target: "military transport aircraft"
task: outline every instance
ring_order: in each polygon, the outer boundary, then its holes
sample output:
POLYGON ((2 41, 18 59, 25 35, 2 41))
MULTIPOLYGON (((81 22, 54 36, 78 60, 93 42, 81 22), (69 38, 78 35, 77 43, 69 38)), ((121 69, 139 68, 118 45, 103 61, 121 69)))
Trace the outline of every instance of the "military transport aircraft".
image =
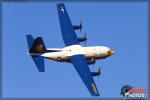
POLYGON ((81 22, 80 25, 72 25, 66 9, 63 3, 58 3, 57 6, 58 13, 61 29, 61 31, 64 43, 67 46, 63 48, 49 48, 51 49, 46 48, 46 47, 41 37, 33 38, 32 35, 26 35, 27 40, 29 49, 29 54, 33 59, 40 73, 45 71, 44 62, 44 58, 45 58, 60 62, 65 62, 72 63, 77 72, 92 96, 99 96, 99 92, 98 92, 97 88, 93 79, 93 76, 99 76, 100 74, 100 68, 98 71, 94 72, 90 72, 89 66, 87 66, 93 64, 97 61, 95 60, 103 59, 110 56, 114 54, 114 51, 107 47, 103 46, 98 46, 84 47, 80 45, 80 42, 86 41, 87 40, 86 36, 82 37, 83 38, 78 38, 75 32, 75 30, 81 30, 83 26, 81 22))

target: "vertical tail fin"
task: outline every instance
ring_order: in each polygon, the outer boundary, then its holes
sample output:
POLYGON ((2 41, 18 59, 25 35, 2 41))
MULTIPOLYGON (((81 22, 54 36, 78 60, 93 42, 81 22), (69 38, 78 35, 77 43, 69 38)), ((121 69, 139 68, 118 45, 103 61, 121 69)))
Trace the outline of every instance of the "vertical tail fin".
POLYGON ((37 37, 34 41, 29 51, 29 53, 45 53, 46 52, 46 48, 44 43, 41 37, 37 37))
POLYGON ((39 71, 40 72, 45 72, 45 68, 44 65, 45 67, 44 59, 41 55, 40 57, 40 54, 45 52, 46 50, 46 48, 43 41, 41 37, 37 37, 35 40, 32 36, 33 35, 26 35, 27 40, 29 49, 29 53, 31 56, 33 60, 39 71), (31 55, 33 54, 38 54, 36 55, 31 55))

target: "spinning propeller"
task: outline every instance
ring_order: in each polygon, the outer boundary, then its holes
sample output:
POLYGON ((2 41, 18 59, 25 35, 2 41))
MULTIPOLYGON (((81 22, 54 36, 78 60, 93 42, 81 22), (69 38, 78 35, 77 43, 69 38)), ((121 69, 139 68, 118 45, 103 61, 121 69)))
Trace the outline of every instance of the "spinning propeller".
POLYGON ((81 29, 83 28, 83 23, 84 22, 80 21, 80 31, 81 33, 81 29))

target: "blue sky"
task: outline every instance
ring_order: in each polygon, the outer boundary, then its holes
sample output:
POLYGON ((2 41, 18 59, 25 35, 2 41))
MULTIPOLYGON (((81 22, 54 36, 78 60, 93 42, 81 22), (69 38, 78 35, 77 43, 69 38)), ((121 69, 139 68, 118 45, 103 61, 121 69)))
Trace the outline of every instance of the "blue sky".
MULTIPOLYGON (((28 47, 27 42, 25 36, 27 34, 31 34, 35 37, 38 36, 42 36, 44 40, 46 47, 53 48, 61 48, 65 46, 62 39, 58 16, 56 6, 57 2, 43 3, 31 3, 2 3, 2 12, 3 10, 2 19, 3 19, 2 24, 3 25, 2 46, 3 53, 2 58, 3 64, 3 77, 2 81, 3 85, 3 96, 6 97, 90 97, 90 94, 78 75, 76 71, 72 65, 67 63, 61 63, 48 60, 45 60, 46 73, 39 73, 36 67, 31 58, 27 53, 28 51, 28 47)), ((148 43, 148 16, 147 12, 148 4, 143 2, 138 3, 128 2, 130 3, 108 2, 66 2, 65 4, 70 17, 73 24, 79 24, 80 20, 82 20, 84 26, 82 33, 76 32, 78 36, 83 36, 83 33, 86 32, 88 37, 87 46, 101 45, 110 47, 115 50, 116 54, 110 57, 103 60, 97 62, 94 67, 90 66, 91 71, 95 71, 100 66, 102 74, 99 78, 97 77, 94 78, 95 82, 102 97, 120 97, 120 90, 122 86, 127 84, 132 86, 136 88, 147 88, 148 84, 148 43)))

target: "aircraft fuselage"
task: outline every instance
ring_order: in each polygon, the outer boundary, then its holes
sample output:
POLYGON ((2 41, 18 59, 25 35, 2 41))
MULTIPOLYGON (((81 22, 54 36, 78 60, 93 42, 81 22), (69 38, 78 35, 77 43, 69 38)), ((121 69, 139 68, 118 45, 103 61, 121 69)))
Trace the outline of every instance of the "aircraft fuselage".
POLYGON ((70 45, 72 46, 68 46, 64 48, 50 48, 46 50, 51 51, 55 51, 53 52, 48 52, 41 55, 42 56, 48 59, 49 59, 61 62, 69 62, 70 60, 70 56, 83 54, 84 55, 86 59, 91 60, 96 60, 105 58, 110 56, 114 54, 114 51, 107 47, 103 46, 95 46, 87 47, 83 47, 80 45, 70 45))

